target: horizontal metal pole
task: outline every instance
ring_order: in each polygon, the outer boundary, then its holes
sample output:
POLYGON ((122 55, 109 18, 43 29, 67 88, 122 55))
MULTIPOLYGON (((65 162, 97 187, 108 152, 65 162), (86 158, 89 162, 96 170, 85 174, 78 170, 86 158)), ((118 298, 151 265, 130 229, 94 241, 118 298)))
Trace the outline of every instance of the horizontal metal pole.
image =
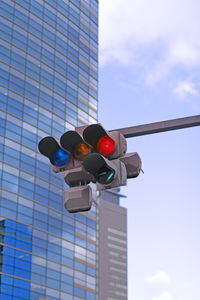
POLYGON ((151 134, 168 131, 180 129, 197 126, 200 126, 200 115, 195 115, 197 116, 193 116, 175 119, 147 124, 140 125, 112 130, 109 131, 118 131, 122 134, 123 134, 125 138, 129 138, 139 136, 151 134))

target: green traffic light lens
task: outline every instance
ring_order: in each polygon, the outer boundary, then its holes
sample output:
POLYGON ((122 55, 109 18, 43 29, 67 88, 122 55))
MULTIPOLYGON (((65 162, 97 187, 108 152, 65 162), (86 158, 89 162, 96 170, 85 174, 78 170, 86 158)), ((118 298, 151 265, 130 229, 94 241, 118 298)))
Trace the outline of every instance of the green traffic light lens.
POLYGON ((113 178, 114 174, 114 172, 112 172, 108 177, 106 181, 108 182, 113 178))
POLYGON ((103 170, 101 170, 99 171, 97 181, 101 184, 108 184, 113 181, 115 173, 114 169, 110 168, 108 165, 104 167, 103 170))
POLYGON ((69 155, 68 153, 60 148, 60 149, 57 150, 54 154, 52 160, 52 164, 59 167, 63 166, 67 163, 69 155))

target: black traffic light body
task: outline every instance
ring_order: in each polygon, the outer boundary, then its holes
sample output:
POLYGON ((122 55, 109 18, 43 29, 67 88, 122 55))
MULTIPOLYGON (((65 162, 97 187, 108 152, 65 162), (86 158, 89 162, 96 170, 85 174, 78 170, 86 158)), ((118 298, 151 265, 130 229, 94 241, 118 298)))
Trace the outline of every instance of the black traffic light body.
POLYGON ((108 132, 99 124, 90 125, 76 128, 76 131, 66 131, 61 137, 59 142, 52 137, 46 137, 40 141, 38 147, 40 152, 50 160, 52 170, 55 172, 62 172, 64 181, 69 185, 69 188, 64 191, 64 206, 69 212, 73 212, 89 210, 92 204, 92 195, 91 188, 88 184, 91 182, 96 183, 97 189, 99 191, 125 185, 128 178, 133 178, 139 175, 141 168, 141 160, 137 152, 126 154, 127 146, 126 140, 120 132, 116 131, 108 132))

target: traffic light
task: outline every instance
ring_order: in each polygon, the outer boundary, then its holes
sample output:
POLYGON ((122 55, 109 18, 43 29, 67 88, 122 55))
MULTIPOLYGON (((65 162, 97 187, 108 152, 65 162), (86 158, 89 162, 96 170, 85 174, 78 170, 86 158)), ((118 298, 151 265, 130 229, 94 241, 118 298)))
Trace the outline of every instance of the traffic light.
POLYGON ((67 131, 62 135, 60 139, 60 143, 63 149, 67 150, 70 154, 71 153, 75 160, 80 161, 82 161, 90 152, 91 154, 92 149, 91 145, 87 144, 82 138, 76 131, 67 131))
POLYGON ((126 154, 127 146, 126 140, 122 134, 118 131, 108 132, 99 124, 94 124, 86 127, 83 131, 83 137, 86 142, 92 146, 95 152, 88 155, 83 161, 83 165, 86 171, 93 175, 96 181, 97 185, 97 190, 102 190, 115 187, 124 185, 126 184, 127 174, 125 164, 118 159, 126 154))
POLYGON ((141 170, 142 164, 140 157, 137 152, 132 152, 134 153, 128 153, 126 154, 122 157, 120 157, 120 161, 125 164, 127 174, 127 178, 134 178, 138 176, 141 170))
POLYGON ((108 158, 108 159, 112 159, 117 158, 124 155, 126 152, 127 148, 127 144, 126 140, 122 134, 118 131, 109 132, 109 133, 99 124, 93 124, 86 127, 83 132, 83 136, 84 140, 94 148, 96 152, 108 158))
POLYGON ((72 213, 83 211, 87 211, 91 208, 92 204, 92 190, 90 186, 86 185, 82 185, 80 186, 72 187, 64 190, 64 205, 67 210, 72 213))
POLYGON ((61 148, 57 141, 52 137, 51 136, 47 136, 40 141, 38 145, 38 150, 39 148, 40 153, 47 157, 50 161, 52 170, 57 173, 58 172, 60 172, 64 170, 68 167, 68 168, 72 168, 73 166, 73 162, 68 152, 61 148))
POLYGON ((96 183, 97 189, 99 191, 125 185, 128 178, 134 178, 140 173, 141 167, 141 160, 139 156, 136 152, 126 154, 127 146, 126 138, 118 131, 107 132, 99 123, 76 128, 76 131, 66 131, 61 137, 59 142, 52 137, 49 136, 44 138, 40 141, 38 146, 40 153, 46 156, 50 161, 53 172, 62 172, 63 178, 69 187, 64 192, 64 207, 70 212, 85 211, 90 209, 92 204, 92 195, 91 188, 88 184, 91 182, 96 183))
POLYGON ((109 188, 113 188, 119 186, 125 185, 126 183, 127 174, 125 165, 119 159, 115 159, 111 161, 110 161, 98 153, 92 153, 85 158, 83 162, 83 165, 86 171, 93 175, 96 181, 97 185, 97 190, 101 191, 109 188))

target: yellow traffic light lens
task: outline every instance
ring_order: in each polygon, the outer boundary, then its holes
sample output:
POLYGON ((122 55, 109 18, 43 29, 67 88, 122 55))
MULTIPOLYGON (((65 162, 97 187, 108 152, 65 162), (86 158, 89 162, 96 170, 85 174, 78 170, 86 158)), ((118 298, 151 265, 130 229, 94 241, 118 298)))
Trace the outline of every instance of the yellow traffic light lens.
POLYGON ((81 161, 89 154, 90 154, 92 150, 91 146, 83 142, 82 142, 78 144, 75 149, 74 154, 74 158, 81 161))

